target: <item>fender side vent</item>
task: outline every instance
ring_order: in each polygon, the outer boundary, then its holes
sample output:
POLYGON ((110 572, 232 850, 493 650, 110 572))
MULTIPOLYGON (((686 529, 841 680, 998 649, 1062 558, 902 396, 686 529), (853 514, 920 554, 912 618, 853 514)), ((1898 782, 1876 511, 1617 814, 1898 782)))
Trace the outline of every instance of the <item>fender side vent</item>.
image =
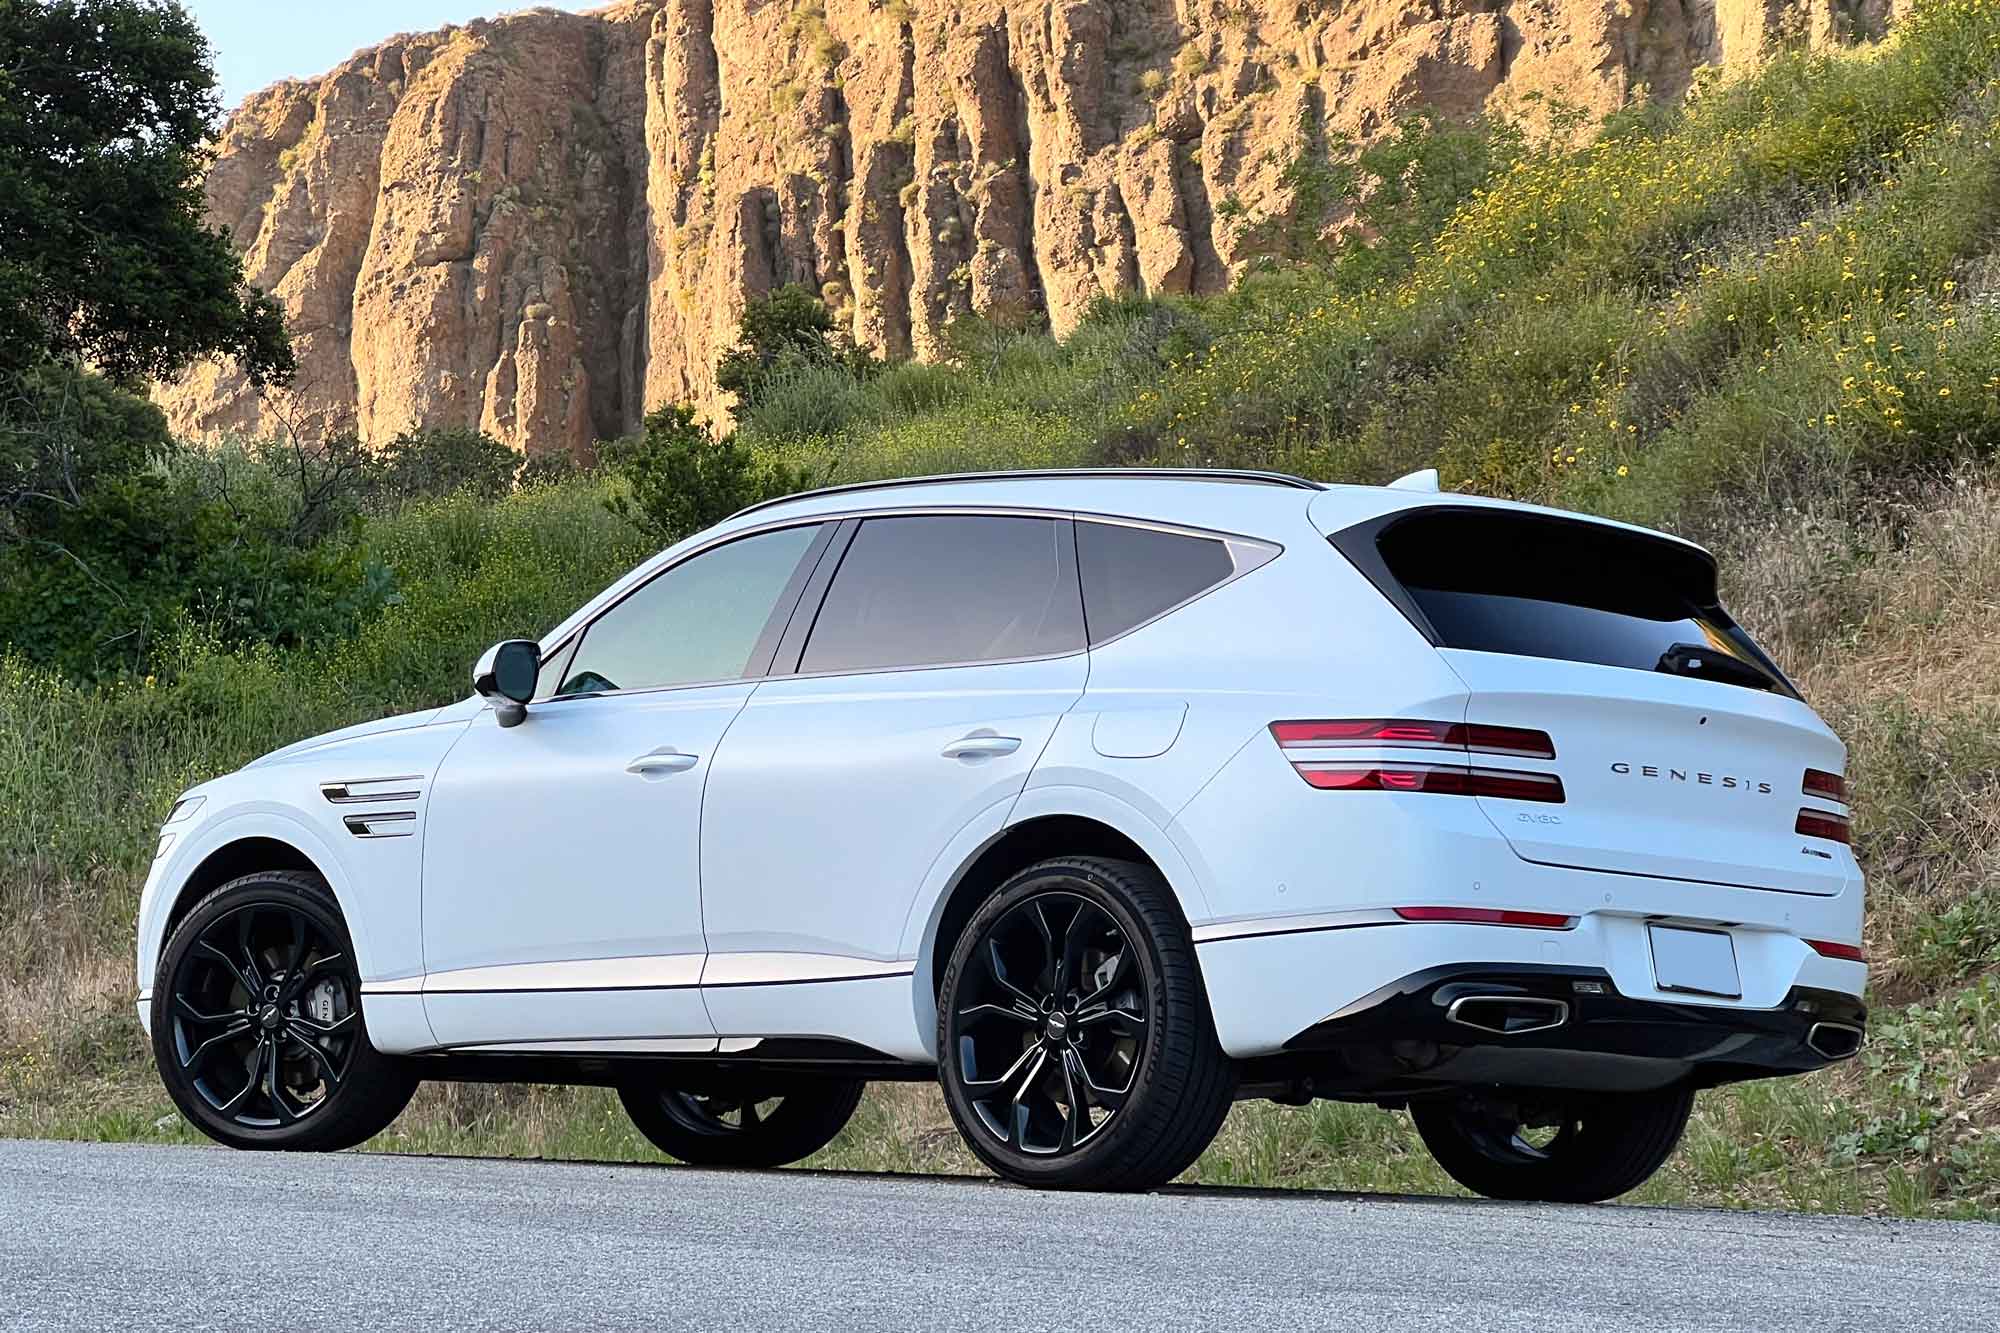
POLYGON ((411 810, 346 815, 343 823, 350 833, 361 838, 411 837, 415 830, 416 813, 411 810))
POLYGON ((333 804, 351 804, 384 801, 414 801, 421 796, 421 776, 407 776, 322 783, 320 789, 325 799, 333 804))

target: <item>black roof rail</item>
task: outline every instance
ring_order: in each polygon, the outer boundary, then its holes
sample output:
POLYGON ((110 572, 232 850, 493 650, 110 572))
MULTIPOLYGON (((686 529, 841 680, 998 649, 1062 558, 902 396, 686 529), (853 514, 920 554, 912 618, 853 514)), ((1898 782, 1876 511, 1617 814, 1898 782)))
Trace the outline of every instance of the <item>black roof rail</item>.
POLYGON ((1313 491, 1327 489, 1323 484, 1290 474, 1244 469, 1166 468, 1111 468, 1029 469, 949 474, 849 483, 825 487, 762 501, 738 511, 732 518, 782 504, 818 496, 936 484, 1016 480, 1071 479, 1139 479, 1213 481, 1265 485, 1313 491))

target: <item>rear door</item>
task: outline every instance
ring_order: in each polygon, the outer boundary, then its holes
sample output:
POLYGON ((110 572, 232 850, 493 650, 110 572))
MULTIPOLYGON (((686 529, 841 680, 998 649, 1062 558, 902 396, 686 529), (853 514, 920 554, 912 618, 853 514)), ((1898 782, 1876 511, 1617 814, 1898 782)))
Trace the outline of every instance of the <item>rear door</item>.
POLYGON ((1479 798, 1519 856, 1540 863, 1822 895, 1839 893, 1857 871, 1846 844, 1798 831, 1802 809, 1844 815, 1844 805, 1805 792, 1806 771, 1843 772, 1844 748, 1763 653, 1717 604, 1713 563, 1698 549, 1665 537, 1583 520, 1519 511, 1441 506, 1413 511, 1337 538, 1362 567, 1403 605, 1470 689, 1467 721, 1544 732, 1554 741, 1555 757, 1538 765, 1559 774, 1566 794, 1562 805, 1479 798))
MULTIPOLYGON (((811 594, 779 656, 796 664, 797 675, 762 682, 724 740, 708 782, 702 831, 702 901, 710 959, 704 982, 710 1010, 725 1036, 754 1022, 748 988, 909 971, 894 964, 912 902, 941 851, 974 828, 997 834, 1057 723, 1082 693, 1088 668, 1070 519, 981 513, 868 517, 853 532, 816 614, 802 636, 811 594)), ((807 1005, 795 1017, 809 1031, 827 1012, 807 1005)))

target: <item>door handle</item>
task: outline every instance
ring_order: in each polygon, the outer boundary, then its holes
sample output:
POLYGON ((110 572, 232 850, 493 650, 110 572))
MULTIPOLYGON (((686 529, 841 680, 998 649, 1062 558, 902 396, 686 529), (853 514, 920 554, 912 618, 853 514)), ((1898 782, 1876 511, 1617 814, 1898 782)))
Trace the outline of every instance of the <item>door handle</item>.
POLYGON ((637 757, 626 766, 626 772, 646 777, 659 777, 692 769, 699 761, 699 756, 667 750, 659 750, 637 757))
POLYGON ((960 759, 1008 755, 1018 750, 1022 742, 1020 738, 987 734, 977 734, 964 737, 949 744, 941 751, 942 757, 960 759))

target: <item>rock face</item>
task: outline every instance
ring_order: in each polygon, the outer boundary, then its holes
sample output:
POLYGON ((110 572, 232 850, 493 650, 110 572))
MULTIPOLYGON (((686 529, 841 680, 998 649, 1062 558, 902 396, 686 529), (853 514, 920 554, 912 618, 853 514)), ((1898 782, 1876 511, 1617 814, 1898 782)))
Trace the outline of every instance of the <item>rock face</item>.
POLYGON ((1889 0, 690 0, 632 0, 589 15, 537 10, 384 42, 316 80, 282 83, 249 98, 228 122, 207 185, 212 216, 244 250, 250 280, 285 301, 302 369, 289 391, 261 395, 229 366, 202 365, 155 395, 181 434, 353 431, 377 441, 413 426, 476 425, 523 450, 581 450, 632 428, 649 406, 685 399, 722 412, 712 373, 746 301, 791 281, 813 286, 861 341, 893 355, 934 356, 952 319, 972 311, 1012 319, 1040 313, 1063 332, 1102 294, 1217 292, 1254 256, 1255 219, 1284 211, 1280 172, 1310 134, 1366 139, 1422 105, 1456 116, 1532 107, 1535 92, 1600 116, 1639 96, 1678 98, 1701 65, 1751 62, 1778 36, 1840 41, 1880 33, 1889 0))

